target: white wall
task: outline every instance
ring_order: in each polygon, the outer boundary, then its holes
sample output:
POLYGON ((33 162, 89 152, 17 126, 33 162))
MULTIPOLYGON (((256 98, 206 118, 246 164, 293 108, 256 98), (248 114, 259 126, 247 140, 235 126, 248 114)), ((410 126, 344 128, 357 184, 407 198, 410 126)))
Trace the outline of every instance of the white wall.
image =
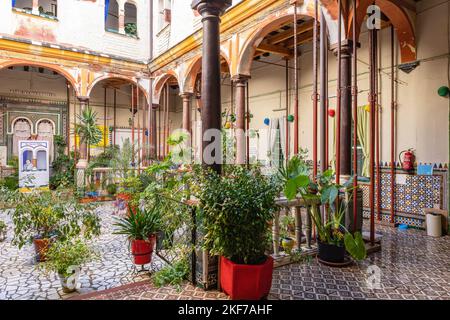
POLYGON ((105 31, 104 10, 105 0, 90 1, 80 0, 58 0, 58 15, 57 20, 45 19, 35 15, 18 13, 11 8, 11 1, 2 1, 0 8, 0 34, 9 36, 53 43, 110 54, 141 61, 147 61, 149 57, 149 29, 150 25, 149 4, 148 0, 134 0, 137 10, 138 39, 105 31))
MULTIPOLYGON (((171 16, 172 14, 171 24, 162 29, 159 22, 161 9, 160 4, 164 1, 156 0, 154 2, 154 33, 155 37, 154 54, 155 57, 183 40, 196 31, 201 27, 201 17, 191 9, 191 1, 181 0, 171 0, 171 16)), ((243 1, 244 0, 232 0, 232 8, 243 1)), ((164 6, 168 7, 168 0, 166 0, 164 6)))

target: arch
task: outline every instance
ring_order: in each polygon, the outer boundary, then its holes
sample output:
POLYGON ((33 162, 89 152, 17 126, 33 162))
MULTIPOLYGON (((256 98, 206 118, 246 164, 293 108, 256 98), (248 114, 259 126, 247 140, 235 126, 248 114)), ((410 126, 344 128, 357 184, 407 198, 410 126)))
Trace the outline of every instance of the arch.
POLYGON ((39 126, 40 123, 44 121, 47 121, 51 123, 53 127, 53 133, 55 136, 56 132, 56 126, 54 121, 50 119, 46 118, 43 118, 39 119, 36 123, 35 128, 36 126, 36 130, 35 134, 39 133, 37 131, 37 130, 39 126))
POLYGON ((14 127, 17 121, 22 120, 23 120, 27 121, 30 126, 30 133, 33 134, 34 134, 34 125, 30 118, 23 116, 18 116, 13 120, 11 124, 10 129, 7 133, 10 134, 14 134, 14 127))
POLYGON ((163 74, 162 74, 155 79, 152 92, 153 93, 152 100, 153 104, 159 104, 160 102, 160 96, 163 88, 166 82, 172 77, 174 77, 177 81, 180 88, 180 93, 183 86, 181 82, 180 83, 180 78, 177 73, 173 70, 170 70, 163 74))
MULTIPOLYGON (((187 66, 184 79, 183 86, 183 92, 188 93, 193 93, 196 79, 197 75, 200 71, 202 67, 202 56, 203 55, 199 54, 192 59, 187 66)), ((231 74, 231 62, 229 56, 221 47, 220 51, 220 55, 227 63, 230 69, 231 74)))
MULTIPOLYGON (((375 3, 389 19, 395 28, 400 47, 401 62, 404 63, 415 61, 417 58, 415 34, 413 26, 407 14, 404 9, 391 1, 383 0, 375 0, 375 3)), ((357 39, 359 39, 362 26, 367 14, 368 7, 373 4, 373 0, 360 0, 357 10, 358 12, 358 18, 356 22, 357 26, 357 39)), ((351 12, 349 20, 349 24, 347 30, 347 35, 351 36, 354 21, 353 12, 351 12)))
MULTIPOLYGON (((294 14, 294 10, 293 6, 289 6, 288 8, 268 16, 262 21, 256 25, 253 31, 249 34, 245 40, 241 50, 240 50, 237 69, 237 75, 243 75, 250 76, 250 72, 253 60, 254 53, 259 45, 268 34, 274 30, 278 29, 287 23, 293 20, 294 14)), ((314 5, 311 0, 307 0, 302 5, 297 7, 297 13, 298 19, 305 17, 314 18, 314 5)), ((328 28, 333 29, 334 27, 328 23, 328 28)), ((325 6, 321 9, 327 9, 325 6)), ((319 10, 319 16, 320 14, 321 10, 319 10)))
POLYGON ((87 97, 91 97, 90 96, 94 87, 100 82, 104 80, 111 79, 121 79, 130 82, 130 83, 136 85, 143 92, 147 102, 149 102, 149 95, 147 90, 138 82, 136 78, 129 77, 121 75, 115 74, 108 74, 96 78, 88 85, 86 93, 87 97))
POLYGON ((0 70, 3 69, 11 67, 20 66, 27 66, 38 67, 49 69, 58 73, 66 79, 71 85, 74 90, 75 90, 76 96, 80 96, 80 92, 79 88, 78 83, 72 75, 66 70, 56 65, 49 64, 43 63, 39 63, 22 60, 16 60, 14 61, 10 61, 3 64, 0 64, 0 70))

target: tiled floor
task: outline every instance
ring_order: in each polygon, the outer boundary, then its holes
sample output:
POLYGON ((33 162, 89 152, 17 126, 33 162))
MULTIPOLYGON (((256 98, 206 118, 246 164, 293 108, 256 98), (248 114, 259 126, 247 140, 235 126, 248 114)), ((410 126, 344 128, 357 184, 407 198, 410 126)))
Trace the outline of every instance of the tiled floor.
MULTIPOLYGON (((0 211, 0 218, 8 223, 8 237, 6 241, 0 243, 0 300, 7 299, 33 300, 38 299, 65 299, 80 293, 67 294, 62 292, 59 278, 54 274, 47 274, 39 270, 34 258, 34 250, 32 246, 27 246, 20 250, 11 244, 13 232, 10 218, 5 211, 0 211)), ((126 284, 150 279, 148 273, 138 273, 133 265, 125 237, 112 234, 112 227, 114 208, 111 203, 107 203, 96 209, 102 220, 102 235, 92 241, 93 248, 99 253, 100 258, 82 267, 79 281, 81 286, 79 292, 84 293, 112 288, 126 284)), ((160 268, 162 263, 155 255, 153 260, 155 269, 160 268)))
MULTIPOLYGON (((415 230, 399 231, 391 228, 378 226, 377 230, 382 234, 382 251, 370 255, 367 260, 342 269, 323 266, 314 259, 274 269, 273 285, 268 299, 443 299, 450 300, 450 236, 435 239, 426 236, 424 231, 415 230), (379 285, 374 288, 368 287, 368 280, 379 285), (375 281, 377 277, 368 271, 378 272, 380 282, 375 281)), ((0 244, 0 299, 65 299, 69 298, 94 299, 228 299, 224 294, 216 291, 205 292, 188 284, 183 285, 179 288, 156 288, 151 285, 148 273, 137 273, 131 261, 125 239, 121 236, 112 235, 112 217, 113 213, 111 204, 106 204, 98 209, 102 219, 102 236, 92 243, 99 252, 102 258, 83 267, 80 280, 81 288, 77 294, 67 295, 62 293, 58 278, 52 274, 47 275, 38 270, 33 258, 33 248, 29 246, 21 250, 11 245, 12 226, 5 212, 0 212, 0 219, 6 220, 9 225, 8 240, 0 244)), ((155 268, 161 267, 161 262, 155 257, 155 268)))
MULTIPOLYGON (((300 299, 439 299, 450 300, 450 236, 437 239, 427 237, 424 231, 415 230, 399 231, 386 227, 379 226, 377 230, 383 234, 382 243, 382 251, 373 254, 365 261, 342 269, 323 266, 314 259, 297 264, 293 264, 275 269, 272 289, 268 299, 281 299, 285 300, 300 299), (377 277, 371 271, 379 271, 379 282, 375 281, 377 277), (372 283, 372 288, 368 287, 368 283, 372 283)), ((125 286, 102 292, 95 293, 78 297, 84 299, 220 299, 227 297, 216 291, 205 292, 186 284, 178 291, 174 288, 155 289, 147 280, 130 286, 125 286)))

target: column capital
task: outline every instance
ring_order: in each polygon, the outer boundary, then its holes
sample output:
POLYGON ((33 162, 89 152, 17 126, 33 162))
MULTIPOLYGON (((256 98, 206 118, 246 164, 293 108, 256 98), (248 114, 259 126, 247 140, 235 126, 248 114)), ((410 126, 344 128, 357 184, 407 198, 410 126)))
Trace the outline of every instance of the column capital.
POLYGON ((231 81, 237 84, 237 85, 242 84, 244 84, 252 77, 248 75, 236 75, 231 77, 231 81))
POLYGON ((228 7, 229 8, 232 4, 232 0, 193 0, 191 6, 192 9, 198 11, 200 15, 204 18, 206 17, 204 16, 216 16, 218 17, 222 15, 228 7))
MULTIPOLYGON (((347 54, 351 55, 353 50, 353 41, 350 39, 345 39, 341 41, 341 54, 347 54)), ((338 43, 336 43, 330 46, 330 51, 331 49, 336 56, 338 52, 338 43)), ((361 45, 358 41, 357 43, 357 48, 360 48, 361 46, 361 45)))
POLYGON ((78 96, 77 98, 80 102, 84 103, 88 103, 90 99, 88 96, 78 96))
POLYGON ((182 99, 191 99, 191 98, 193 95, 193 93, 189 92, 180 92, 179 95, 182 99))

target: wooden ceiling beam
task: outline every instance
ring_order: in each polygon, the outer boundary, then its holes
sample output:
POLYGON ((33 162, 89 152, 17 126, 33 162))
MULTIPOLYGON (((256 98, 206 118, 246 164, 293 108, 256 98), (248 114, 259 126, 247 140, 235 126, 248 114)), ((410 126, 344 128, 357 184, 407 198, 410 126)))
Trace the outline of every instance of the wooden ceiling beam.
MULTIPOLYGON (((311 30, 305 33, 304 33, 297 38, 298 45, 301 45, 310 41, 312 41, 313 37, 313 30, 311 30)), ((294 39, 292 38, 285 42, 284 43, 285 47, 288 48, 293 48, 294 46, 294 39)))
POLYGON ((257 50, 259 51, 266 52, 283 56, 284 57, 292 57, 293 54, 292 51, 285 47, 277 45, 274 45, 266 43, 262 43, 258 46, 257 50))
MULTIPOLYGON (((280 33, 276 35, 272 36, 267 39, 267 43, 270 44, 277 44, 293 37, 294 35, 294 29, 292 28, 288 30, 280 33)), ((313 20, 310 20, 300 25, 297 29, 297 35, 312 30, 314 26, 313 20)))

